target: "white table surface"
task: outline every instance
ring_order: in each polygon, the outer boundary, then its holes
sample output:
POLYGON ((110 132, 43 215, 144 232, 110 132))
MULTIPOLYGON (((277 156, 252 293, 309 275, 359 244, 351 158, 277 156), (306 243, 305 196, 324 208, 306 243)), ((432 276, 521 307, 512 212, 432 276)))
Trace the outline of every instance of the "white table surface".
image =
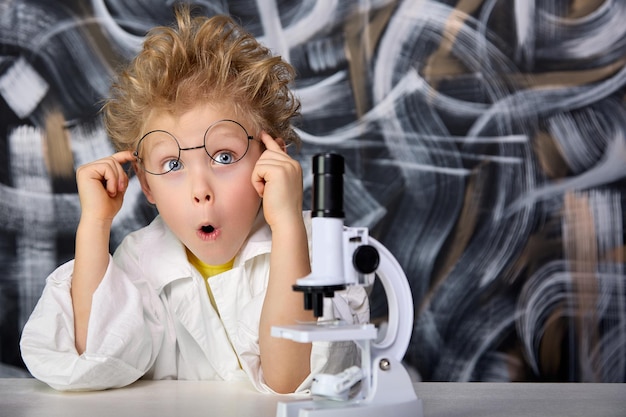
MULTIPOLYGON (((164 416, 179 417, 208 416, 227 417, 275 417, 277 402, 287 398, 280 396, 256 393, 249 385, 240 383, 180 381, 140 381, 128 387, 108 391, 69 393, 58 392, 33 379, 10 379, 0 379, 0 417, 89 417, 112 416, 155 417, 164 416)), ((520 416, 573 417, 626 417, 626 384, 611 384, 485 383, 417 383, 414 388, 423 402, 425 417, 484 417, 495 416, 516 417, 520 416)))

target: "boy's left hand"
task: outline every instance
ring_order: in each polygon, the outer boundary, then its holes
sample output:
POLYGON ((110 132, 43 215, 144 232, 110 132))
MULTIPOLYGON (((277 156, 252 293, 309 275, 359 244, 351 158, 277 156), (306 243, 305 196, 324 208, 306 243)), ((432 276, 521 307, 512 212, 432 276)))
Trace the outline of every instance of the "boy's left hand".
POLYGON ((266 148, 258 160, 252 174, 252 183, 259 195, 263 200, 263 208, 266 221, 272 230, 280 224, 294 224, 290 221, 302 221, 303 178, 301 165, 287 154, 282 145, 282 140, 272 138, 269 134, 262 132, 261 139, 266 148))

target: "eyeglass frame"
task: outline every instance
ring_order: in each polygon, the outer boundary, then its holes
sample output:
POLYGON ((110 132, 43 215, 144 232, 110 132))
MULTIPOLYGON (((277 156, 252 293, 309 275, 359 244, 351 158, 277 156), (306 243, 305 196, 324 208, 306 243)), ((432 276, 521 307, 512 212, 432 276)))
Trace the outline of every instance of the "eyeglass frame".
POLYGON ((142 161, 145 158, 140 158, 138 154, 139 147, 144 139, 149 135, 156 132, 162 132, 172 137, 178 148, 178 153, 176 161, 181 162, 181 152, 183 151, 194 150, 204 148, 205 152, 211 160, 220 165, 231 165, 236 163, 243 159, 247 155, 250 145, 250 141, 254 140, 254 136, 250 135, 245 127, 240 123, 231 119, 221 119, 214 122, 208 126, 203 135, 203 145, 184 148, 181 147, 178 139, 171 133, 162 129, 158 129, 152 130, 144 134, 137 143, 137 145, 132 155, 137 159, 142 170, 147 173, 152 175, 159 176, 170 173, 175 168, 172 168, 167 171, 160 173, 154 173, 146 169, 142 161), (247 142, 246 150, 240 158, 230 163, 226 164, 215 159, 210 155, 206 145, 206 136, 208 131, 217 124, 223 122, 232 122, 242 128, 246 136, 247 142))

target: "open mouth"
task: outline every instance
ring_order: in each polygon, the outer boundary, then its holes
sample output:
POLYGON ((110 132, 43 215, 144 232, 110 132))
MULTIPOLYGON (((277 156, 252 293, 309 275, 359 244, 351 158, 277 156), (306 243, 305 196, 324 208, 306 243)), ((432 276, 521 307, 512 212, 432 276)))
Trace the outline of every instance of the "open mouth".
POLYGON ((203 225, 201 224, 197 226, 196 234, 198 238, 202 241, 207 241, 205 242, 213 241, 217 240, 221 233, 220 227, 214 224, 207 223, 203 225))
POLYGON ((201 227, 201 231, 205 233, 212 233, 216 230, 215 229, 212 225, 206 225, 201 227))

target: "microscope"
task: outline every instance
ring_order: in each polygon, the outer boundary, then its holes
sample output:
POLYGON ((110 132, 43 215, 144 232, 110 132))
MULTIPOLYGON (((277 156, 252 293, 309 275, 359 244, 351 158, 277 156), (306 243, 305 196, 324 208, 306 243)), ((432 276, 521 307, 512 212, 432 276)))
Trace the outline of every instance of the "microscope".
POLYGON ((378 277, 386 293, 389 314, 387 327, 383 334, 372 324, 351 324, 333 320, 272 327, 271 335, 303 343, 318 341, 354 341, 361 352, 361 367, 354 366, 336 374, 315 374, 311 386, 311 398, 278 402, 276 417, 378 417, 386 414, 401 417, 423 417, 423 404, 415 393, 411 379, 402 362, 409 343, 413 326, 414 307, 410 288, 405 274, 395 257, 379 242, 369 236, 367 228, 344 226, 343 190, 344 158, 339 154, 326 153, 313 156, 312 223, 312 273, 298 281, 292 288, 303 293, 305 309, 312 310, 316 317, 323 317, 324 299, 333 297, 335 292, 353 285, 369 286, 378 277))

